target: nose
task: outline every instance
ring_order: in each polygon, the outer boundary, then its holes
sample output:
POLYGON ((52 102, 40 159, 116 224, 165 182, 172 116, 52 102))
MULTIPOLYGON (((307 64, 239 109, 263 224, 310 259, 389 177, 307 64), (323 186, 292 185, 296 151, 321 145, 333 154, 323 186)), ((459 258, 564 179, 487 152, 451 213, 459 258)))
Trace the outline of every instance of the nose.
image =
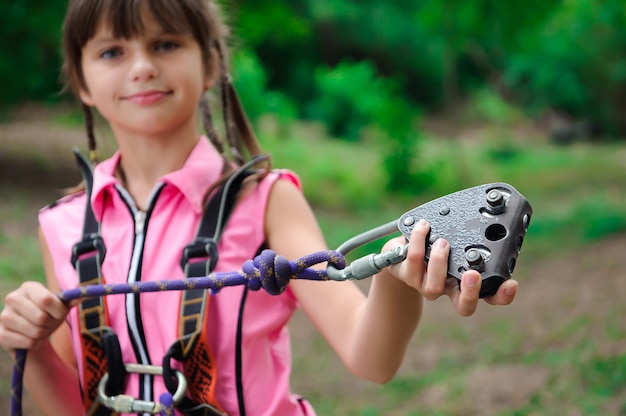
POLYGON ((158 68, 154 60, 147 51, 136 51, 133 55, 133 59, 131 69, 129 75, 132 81, 146 81, 155 78, 158 74, 158 68))

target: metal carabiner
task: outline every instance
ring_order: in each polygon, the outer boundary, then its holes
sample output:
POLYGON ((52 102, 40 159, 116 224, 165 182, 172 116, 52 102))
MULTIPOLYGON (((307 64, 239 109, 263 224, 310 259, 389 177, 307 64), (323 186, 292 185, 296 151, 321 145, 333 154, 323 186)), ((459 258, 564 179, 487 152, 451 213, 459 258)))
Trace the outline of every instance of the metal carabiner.
MULTIPOLYGON (((326 272, 329 278, 339 281, 348 280, 360 280, 371 276, 377 273, 384 268, 402 261, 406 258, 408 248, 408 244, 385 252, 376 254, 371 254, 355 260, 344 268, 340 270, 331 265, 327 267, 326 272)), ((336 251, 345 255, 356 248, 399 231, 398 226, 398 221, 395 220, 355 236, 343 243, 336 251)))
MULTIPOLYGON (((109 376, 105 373, 99 383, 98 388, 98 398, 101 404, 108 408, 120 413, 143 413, 158 414, 167 410, 163 404, 151 401, 146 401, 137 399, 129 395, 121 394, 114 396, 108 396, 105 389, 109 376)), ((125 364, 126 373, 157 375, 163 375, 163 370, 161 366, 133 364, 125 364)), ((174 406, 178 405, 184 397, 187 387, 187 382, 183 373, 174 369, 178 384, 177 389, 172 398, 174 406)))

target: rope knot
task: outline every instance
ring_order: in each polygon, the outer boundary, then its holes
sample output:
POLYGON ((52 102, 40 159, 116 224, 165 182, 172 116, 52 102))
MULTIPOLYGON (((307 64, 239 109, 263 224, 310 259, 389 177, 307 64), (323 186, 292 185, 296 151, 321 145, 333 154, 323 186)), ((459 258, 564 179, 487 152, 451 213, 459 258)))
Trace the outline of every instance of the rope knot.
POLYGON ((243 264, 242 269, 243 274, 248 282, 248 287, 252 290, 258 290, 262 288, 272 295, 277 295, 284 292, 291 279, 299 278, 303 278, 311 280, 330 280, 323 270, 310 268, 310 266, 323 262, 327 262, 340 269, 345 268, 345 258, 339 253, 332 251, 319 252, 296 260, 291 262, 283 256, 277 255, 274 251, 266 249, 252 260, 248 260, 243 264))
POLYGON ((277 295, 283 293, 294 274, 291 263, 283 256, 278 255, 271 250, 263 250, 263 252, 252 260, 249 260, 244 263, 242 270, 248 282, 248 287, 252 290, 259 290, 262 286, 270 295, 277 295))

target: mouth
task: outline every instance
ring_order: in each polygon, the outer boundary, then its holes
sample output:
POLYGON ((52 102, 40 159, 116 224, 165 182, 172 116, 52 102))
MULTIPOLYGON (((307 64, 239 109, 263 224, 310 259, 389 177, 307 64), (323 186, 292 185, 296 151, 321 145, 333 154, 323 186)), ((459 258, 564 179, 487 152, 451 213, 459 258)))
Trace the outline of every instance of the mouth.
POLYGON ((149 91, 144 91, 122 97, 123 100, 129 101, 133 103, 143 105, 147 105, 156 103, 160 101, 171 94, 173 92, 169 91, 151 90, 149 91))

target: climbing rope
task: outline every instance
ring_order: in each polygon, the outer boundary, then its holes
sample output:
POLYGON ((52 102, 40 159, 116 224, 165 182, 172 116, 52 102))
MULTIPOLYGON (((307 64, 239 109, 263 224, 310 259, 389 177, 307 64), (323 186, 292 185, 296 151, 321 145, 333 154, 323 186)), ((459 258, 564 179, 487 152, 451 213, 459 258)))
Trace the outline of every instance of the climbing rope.
MULTIPOLYGON (((346 268, 345 256, 337 251, 330 250, 317 252, 292 261, 269 250, 264 250, 260 255, 244 263, 241 270, 230 272, 214 272, 204 277, 190 278, 179 280, 167 280, 118 284, 88 285, 60 292, 57 296, 64 302, 80 298, 88 298, 120 294, 165 291, 179 291, 199 289, 211 290, 213 294, 228 286, 247 285, 249 289, 257 291, 262 288, 272 295, 283 293, 291 279, 298 279, 324 281, 331 280, 324 269, 312 269, 314 265, 326 262, 336 269, 346 268)), ((160 403, 147 403, 121 395, 123 402, 115 404, 126 412, 143 411, 163 416, 172 415, 176 402, 170 395, 164 394, 160 399, 160 403)), ((22 416, 22 404, 23 376, 26 360, 27 351, 19 348, 16 352, 16 362, 14 366, 11 385, 11 416, 22 416)))
MULTIPOLYGON (((252 290, 263 289, 273 295, 283 293, 291 279, 323 280, 357 280, 372 276, 384 268, 402 261, 407 257, 408 244, 385 252, 365 256, 346 265, 345 255, 355 248, 396 232, 400 231, 408 242, 413 228, 419 219, 424 218, 430 223, 431 229, 426 246, 425 260, 428 261, 430 245, 438 238, 444 238, 451 244, 448 262, 448 276, 461 280, 461 275, 465 270, 474 269, 480 271, 483 281, 480 297, 493 295, 501 283, 510 277, 532 214, 532 208, 526 199, 509 184, 498 182, 474 187, 445 196, 421 205, 406 213, 398 219, 351 238, 334 251, 329 250, 311 254, 292 262, 270 250, 266 250, 252 260, 245 261, 241 270, 234 272, 214 272, 205 277, 123 284, 83 286, 59 293, 59 298, 65 302, 79 298, 96 297, 117 294, 177 290, 209 289, 214 293, 227 286, 246 285, 252 290), (328 262, 326 270, 312 269, 312 265, 328 262), (478 266, 470 255, 477 255, 484 261, 478 266)), ((11 416, 21 416, 22 379, 26 356, 26 350, 17 350, 12 382, 11 416)), ((141 402, 141 406, 155 405, 151 414, 172 415, 176 402, 174 397, 162 397, 160 404, 141 402)), ((120 407, 127 406, 133 412, 133 403, 138 401, 123 395, 117 397, 123 402, 120 407)))

